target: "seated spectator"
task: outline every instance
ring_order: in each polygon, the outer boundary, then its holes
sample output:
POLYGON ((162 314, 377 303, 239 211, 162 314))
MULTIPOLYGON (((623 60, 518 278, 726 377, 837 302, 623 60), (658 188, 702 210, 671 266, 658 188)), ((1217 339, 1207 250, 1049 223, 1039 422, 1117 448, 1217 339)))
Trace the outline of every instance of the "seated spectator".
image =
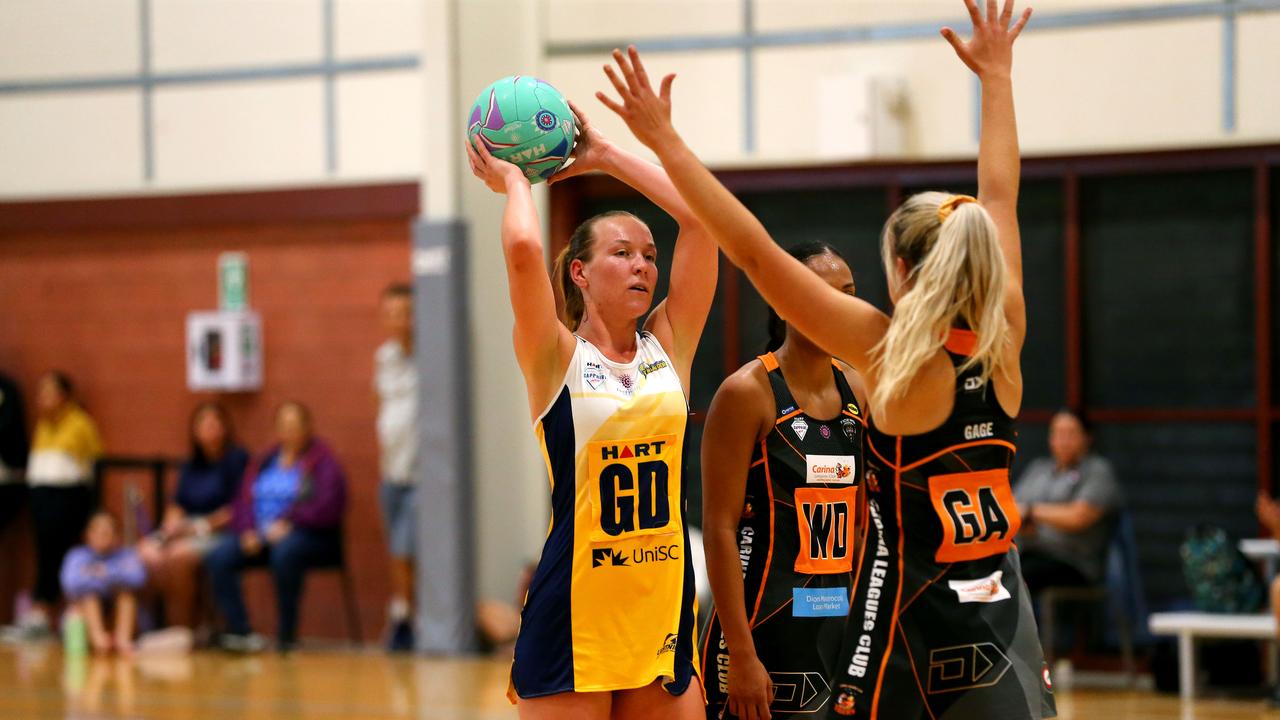
POLYGON ((203 560, 227 532, 231 521, 232 507, 248 462, 247 452, 236 443, 229 416, 223 406, 207 401, 196 408, 189 421, 190 456, 181 468, 173 503, 166 508, 161 528, 139 544, 139 550, 153 583, 163 594, 166 621, 171 625, 194 628, 196 620, 196 591, 199 586, 197 574, 203 560))
POLYGON ((61 585, 72 609, 83 617, 91 645, 96 653, 105 654, 114 649, 122 655, 132 655, 137 606, 134 592, 143 586, 147 574, 136 552, 131 548, 121 546, 116 520, 109 512, 99 511, 92 516, 85 532, 86 545, 78 546, 67 553, 60 575, 61 585), (106 620, 112 607, 114 611, 114 622, 109 630, 106 620))
POLYGON ((338 563, 342 558, 341 526, 346 500, 346 475, 334 454, 324 442, 313 437, 310 411, 298 402, 285 402, 276 412, 276 430, 279 443, 251 464, 243 480, 232 514, 231 527, 235 534, 222 539, 205 561, 213 581, 215 599, 228 627, 221 644, 230 651, 261 651, 266 641, 251 632, 240 583, 240 571, 248 565, 269 565, 276 588, 278 614, 278 648, 286 652, 296 645, 299 601, 307 568, 338 563))
POLYGON ((26 473, 37 557, 37 571, 33 606, 25 617, 19 619, 15 635, 20 638, 35 639, 51 636, 50 623, 54 607, 61 597, 59 574, 66 552, 80 541, 90 514, 92 498, 93 465, 102 452, 102 444, 95 422, 75 401, 72 383, 64 373, 52 371, 40 378, 36 397, 38 416, 26 473))
POLYGON ((1091 438, 1083 419, 1071 411, 1061 410, 1051 420, 1049 443, 1052 457, 1035 459, 1026 469, 1014 488, 1014 495, 1020 509, 1023 523, 1019 541, 1023 576, 1033 597, 1048 587, 1095 585, 1104 580, 1106 554, 1112 530, 1111 516, 1123 506, 1122 495, 1110 465, 1105 459, 1089 453, 1091 438))

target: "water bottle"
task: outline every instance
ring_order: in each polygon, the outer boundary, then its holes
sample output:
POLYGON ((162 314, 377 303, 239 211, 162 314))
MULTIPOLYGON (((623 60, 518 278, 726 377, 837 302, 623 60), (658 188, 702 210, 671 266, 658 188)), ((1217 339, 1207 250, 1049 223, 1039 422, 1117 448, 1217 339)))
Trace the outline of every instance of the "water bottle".
POLYGON ((67 658, 84 658, 88 652, 88 646, 87 627, 84 619, 78 612, 70 612, 64 616, 62 626, 64 653, 67 658))

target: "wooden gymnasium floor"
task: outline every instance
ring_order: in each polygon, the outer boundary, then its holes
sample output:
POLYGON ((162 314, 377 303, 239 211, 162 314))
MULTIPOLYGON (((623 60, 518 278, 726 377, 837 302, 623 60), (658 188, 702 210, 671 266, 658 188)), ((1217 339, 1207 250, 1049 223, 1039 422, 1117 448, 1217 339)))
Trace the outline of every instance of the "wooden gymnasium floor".
MULTIPOLYGON (((243 658, 208 652, 181 659, 93 660, 66 664, 57 646, 0 647, 0 720, 134 720, 293 720, 299 718, 366 720, 402 718, 418 720, 484 720, 513 719, 517 715, 504 698, 507 662, 488 659, 467 660, 390 657, 376 653, 302 652, 286 658, 272 654, 243 658)), ((1063 720, 1207 720, 1280 719, 1280 713, 1269 713, 1261 700, 1205 699, 1183 708, 1177 698, 1146 693, 1094 690, 1060 694, 1059 705, 1063 720)))

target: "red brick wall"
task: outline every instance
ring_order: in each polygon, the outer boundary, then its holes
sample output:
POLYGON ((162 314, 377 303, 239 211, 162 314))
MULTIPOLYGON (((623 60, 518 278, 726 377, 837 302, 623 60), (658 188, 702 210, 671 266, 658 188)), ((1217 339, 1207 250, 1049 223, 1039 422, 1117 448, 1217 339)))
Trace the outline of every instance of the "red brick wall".
MULTIPOLYGON (((390 282, 409 279, 410 223, 417 207, 378 208, 375 217, 326 217, 323 208, 262 218, 262 198, 243 194, 246 222, 236 220, 238 202, 223 203, 217 223, 192 212, 200 225, 184 226, 140 220, 137 227, 61 229, 5 226, 0 214, 0 368, 32 395, 37 377, 48 368, 63 368, 76 381, 85 405, 98 422, 109 454, 181 455, 186 449, 186 423, 191 407, 212 395, 188 392, 185 377, 185 317, 188 311, 216 308, 216 261, 220 251, 241 250, 249 254, 250 303, 263 319, 265 379, 263 391, 217 396, 230 410, 242 441, 256 454, 271 441, 273 408, 284 399, 299 399, 313 408, 317 434, 330 442, 347 470, 350 484, 346 540, 367 640, 381 628, 388 589, 385 546, 377 503, 378 468, 371 383, 373 352, 382 339, 377 316, 378 293, 390 282)), ((338 582, 328 573, 309 580, 303 606, 303 636, 346 637, 338 582)), ((247 585, 255 626, 267 631, 274 629, 274 605, 269 584, 260 572, 247 585)), ((122 484, 135 474, 113 475, 106 487, 108 504, 118 507, 122 484)), ((8 532, 2 558, 28 554, 8 532)), ((155 203, 137 199, 118 203, 155 203)), ((0 597, 5 613, 10 600, 0 597)))

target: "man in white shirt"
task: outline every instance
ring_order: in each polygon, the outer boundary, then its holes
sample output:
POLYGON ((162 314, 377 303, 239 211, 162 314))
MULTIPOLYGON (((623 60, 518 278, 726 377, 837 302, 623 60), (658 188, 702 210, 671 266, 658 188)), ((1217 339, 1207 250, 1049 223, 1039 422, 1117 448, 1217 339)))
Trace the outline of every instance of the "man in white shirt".
POLYGON ((392 651, 410 651, 414 645, 412 619, 414 576, 417 421, 417 370, 413 357, 413 289, 407 284, 393 284, 384 291, 381 300, 381 319, 388 339, 376 350, 374 383, 378 404, 377 429, 380 448, 381 474, 380 499, 391 557, 392 595, 389 610, 391 630, 388 646, 392 651))

